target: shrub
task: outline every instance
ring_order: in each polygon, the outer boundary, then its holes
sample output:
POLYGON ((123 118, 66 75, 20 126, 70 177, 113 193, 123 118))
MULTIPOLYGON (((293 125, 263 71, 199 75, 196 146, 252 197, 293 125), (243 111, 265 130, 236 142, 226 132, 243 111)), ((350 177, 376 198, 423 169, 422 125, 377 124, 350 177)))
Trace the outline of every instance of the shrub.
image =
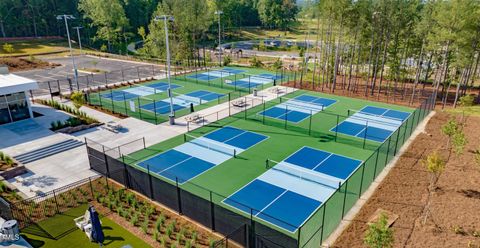
POLYGON ((160 245, 163 247, 165 247, 166 242, 165 241, 165 237, 163 236, 161 236, 159 240, 160 245))
POLYGON ((186 240, 185 245, 184 247, 187 248, 191 248, 192 246, 191 241, 190 240, 186 240))
POLYGON ((145 219, 142 224, 141 227, 142 230, 144 234, 147 234, 148 230, 148 227, 149 223, 148 219, 145 219))
POLYGON ((99 121, 94 118, 89 116, 84 112, 72 107, 68 105, 62 104, 56 101, 51 99, 47 100, 42 99, 38 99, 37 102, 41 104, 49 106, 55 109, 63 111, 71 114, 75 116, 79 119, 83 121, 87 124, 99 123, 99 121))
POLYGON ((250 66, 259 68, 263 67, 263 64, 261 60, 260 60, 255 56, 254 56, 250 59, 249 63, 250 61, 250 66))
POLYGON ((176 240, 179 241, 183 238, 182 237, 180 233, 177 233, 176 236, 176 240))
POLYGON ((162 215, 160 216, 159 216, 155 224, 155 229, 159 231, 160 231, 161 227, 163 224, 164 220, 162 215))
POLYGON ((474 105, 475 97, 474 95, 467 95, 460 97, 460 106, 467 107, 473 106, 474 105))
POLYGON ((5 181, 0 181, 0 193, 3 193, 7 191, 7 187, 5 183, 3 182, 5 181))
POLYGON ((137 226, 136 225, 138 221, 138 214, 136 213, 134 214, 133 214, 130 220, 130 222, 133 226, 137 226))
POLYGON ((194 243, 195 244, 197 240, 198 236, 197 230, 196 232, 195 229, 192 233, 192 239, 191 237, 192 243, 194 243))
POLYGON ((9 166, 15 165, 14 164, 14 160, 8 155, 0 151, 0 162, 2 162, 9 166))
POLYGON ((167 226, 167 227, 165 231, 166 236, 167 234, 167 237, 170 237, 173 232, 173 229, 171 225, 167 226))
POLYGON ((452 143, 454 150, 454 151, 457 156, 462 154, 464 149, 464 148, 468 142, 463 131, 459 130, 453 135, 452 139, 452 143))
POLYGON ((389 228, 387 216, 383 212, 379 218, 374 224, 370 224, 365 236, 364 241, 367 246, 373 248, 389 248, 393 246, 394 238, 393 234, 393 230, 389 228))
POLYGON ((123 207, 122 206, 118 206, 116 209, 117 214, 121 215, 123 212, 123 207))
POLYGON ((438 179, 438 178, 443 171, 445 167, 446 163, 444 159, 443 159, 436 150, 429 155, 427 157, 423 162, 427 169, 431 174, 432 175, 430 185, 433 189, 438 179))
POLYGON ((210 248, 214 248, 215 246, 215 240, 213 238, 209 238, 209 246, 210 248))
POLYGON ((159 231, 158 230, 154 230, 153 235, 153 239, 156 241, 158 241, 159 231))
POLYGON ((129 193, 128 193, 126 197, 127 203, 131 205, 132 204, 134 199, 135 199, 135 195, 131 192, 129 193))
POLYGON ((2 47, 5 52, 8 53, 14 53, 15 51, 15 50, 12 44, 6 43, 2 46, 2 47))
POLYGON ((227 56, 224 56, 223 61, 223 65, 225 66, 229 66, 227 65, 231 64, 232 60, 230 56, 229 55, 225 55, 227 56))
POLYGON ((475 161, 478 166, 480 166, 480 148, 474 151, 475 161))

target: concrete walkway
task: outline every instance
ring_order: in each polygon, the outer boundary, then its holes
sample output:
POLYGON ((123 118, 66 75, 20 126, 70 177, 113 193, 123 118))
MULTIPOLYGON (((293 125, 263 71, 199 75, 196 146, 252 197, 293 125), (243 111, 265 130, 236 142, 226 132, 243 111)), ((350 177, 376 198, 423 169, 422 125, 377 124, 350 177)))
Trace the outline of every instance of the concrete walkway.
MULTIPOLYGON (((78 132, 71 135, 57 133, 49 130, 51 121, 65 121, 70 115, 42 105, 34 105, 32 110, 44 116, 7 125, 0 126, 0 148, 9 155, 15 156, 53 145, 66 140, 75 139, 84 142, 85 138, 112 148, 137 140, 129 146, 122 147, 121 154, 128 154, 143 148, 143 141, 147 147, 185 133, 190 130, 200 127, 204 124, 228 117, 231 114, 242 112, 246 108, 229 107, 231 102, 226 102, 176 119, 175 124, 170 126, 168 122, 156 125, 132 117, 121 119, 87 107, 81 107, 82 111, 104 123, 114 121, 122 126, 122 130, 118 134, 108 130, 101 126, 78 132), (206 116, 204 122, 187 126, 186 118, 194 115, 206 116)), ((82 179, 97 175, 90 168, 85 145, 26 164, 29 173, 22 175, 25 182, 20 184, 14 179, 7 180, 29 198, 36 195, 30 189, 33 184, 45 192, 73 183, 82 179)), ((279 86, 259 91, 257 96, 251 95, 241 97, 247 104, 246 109, 248 109, 281 96, 295 91, 296 89, 279 86), (279 92, 274 94, 272 88, 277 88, 279 92)), ((55 99, 70 106, 72 104, 67 100, 55 99)), ((240 100, 234 99, 232 102, 240 100)))
MULTIPOLYGON (((229 109, 230 102, 225 102, 206 109, 201 110, 188 115, 181 117, 175 119, 175 125, 171 125, 167 122, 156 125, 131 117, 115 121, 125 129, 117 134, 99 127, 92 131, 86 131, 83 133, 78 133, 77 137, 82 139, 86 138, 111 148, 137 140, 145 138, 146 146, 150 146, 188 132, 186 119, 194 115, 205 116, 205 123, 211 122, 229 117, 229 109)), ((247 102, 247 109, 251 108, 263 103, 262 101, 270 101, 286 94, 296 91, 297 89, 280 86, 276 86, 279 90, 279 94, 273 93, 273 87, 258 92, 257 97, 252 94, 230 101, 233 102, 243 99, 247 102)), ((244 111, 245 108, 230 107, 230 114, 232 115, 244 111)), ((201 127, 202 123, 190 124, 188 128, 191 130, 201 127)), ((96 110, 90 108, 89 112, 93 117, 97 117, 96 110)), ((125 154, 133 152, 137 150, 133 146, 131 151, 121 150, 125 154)), ((81 109, 87 112, 86 108, 81 109)), ((138 145, 138 149, 143 148, 138 145)), ((103 113, 99 113, 100 117, 103 113)))

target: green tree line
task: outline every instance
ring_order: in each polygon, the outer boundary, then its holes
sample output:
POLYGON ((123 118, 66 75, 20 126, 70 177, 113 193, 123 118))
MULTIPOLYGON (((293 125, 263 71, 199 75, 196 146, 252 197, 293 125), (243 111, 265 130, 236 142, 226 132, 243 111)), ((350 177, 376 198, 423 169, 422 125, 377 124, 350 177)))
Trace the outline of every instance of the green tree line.
POLYGON ((338 89, 354 91, 366 96, 385 95, 392 97, 409 98, 412 102, 420 94, 419 89, 426 85, 433 86, 442 101, 447 102, 447 92, 455 89, 454 103, 474 85, 478 73, 480 30, 480 2, 476 0, 449 0, 433 1, 411 0, 325 0, 314 4, 308 11, 301 11, 317 21, 316 29, 310 31, 316 38, 315 45, 311 46, 308 54, 313 61, 312 78, 313 83, 329 89, 333 92, 338 89))

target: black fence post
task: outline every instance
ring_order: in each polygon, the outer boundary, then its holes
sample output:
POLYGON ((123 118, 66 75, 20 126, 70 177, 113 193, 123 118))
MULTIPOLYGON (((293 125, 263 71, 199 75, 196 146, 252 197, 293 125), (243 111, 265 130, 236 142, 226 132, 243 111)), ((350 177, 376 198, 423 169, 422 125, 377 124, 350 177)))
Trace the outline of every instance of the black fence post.
POLYGON ((106 169, 106 177, 110 177, 110 175, 108 163, 107 156, 105 152, 105 148, 103 145, 102 147, 104 158, 106 169))
POLYGON ((210 195, 210 207, 211 223, 211 227, 212 231, 215 231, 215 209, 214 211, 215 204, 213 202, 212 191, 209 191, 210 195))
POLYGON ((388 160, 388 158, 390 151, 391 138, 390 136, 388 143, 386 157, 385 162, 385 166, 387 164, 388 160))
POLYGON ((141 120, 143 120, 142 117, 142 109, 140 105, 140 99, 141 98, 137 97, 137 101, 139 112, 139 116, 141 120))
POLYGON ((342 219, 344 218, 345 212, 346 199, 348 188, 348 180, 349 182, 348 178, 345 182, 344 198, 343 200, 342 215, 342 219))
POLYGON ((175 179, 177 192, 178 208, 178 212, 181 216, 183 212, 182 211, 182 207, 181 194, 181 190, 179 186, 178 180, 177 176, 175 179))
POLYGON ((154 113, 155 122, 156 126, 158 124, 157 115, 156 106, 156 102, 157 101, 153 100, 154 106, 154 111, 153 109, 154 113))
POLYGON ((323 212, 322 223, 321 227, 322 229, 320 238, 320 242, 319 247, 321 247, 322 242, 323 244, 323 239, 325 227, 325 218, 326 208, 327 204, 324 204, 323 207, 323 212))
POLYGON ((91 177, 87 178, 89 179, 89 185, 91 190, 92 200, 94 200, 95 199, 93 187, 91 179, 91 177))
POLYGON ((122 162, 124 166, 124 185, 128 190, 130 183, 129 185, 128 173, 127 164, 125 163, 125 159, 124 155, 121 155, 122 159, 122 162))
MULTIPOLYGON (((374 172, 372 179, 372 181, 375 180, 376 176, 377 167, 378 163, 379 153, 380 155, 381 145, 377 150, 376 163, 375 161, 374 172)), ((387 157, 388 159, 388 155, 387 153, 387 157)))
POLYGON ((366 163, 364 162, 362 166, 362 171, 360 184, 359 191, 359 199, 361 195, 363 190, 364 173, 365 171, 366 163))
POLYGON ((56 213, 60 213, 58 205, 58 203, 56 195, 55 190, 53 190, 54 199, 56 208, 56 213))
POLYGON ((394 152, 394 156, 396 156, 398 145, 398 143, 400 131, 401 126, 398 130, 397 128, 397 135, 395 145, 394 152))
POLYGON ((149 181, 149 182, 150 198, 153 199, 153 189, 152 180, 150 172, 150 166, 151 165, 147 164, 147 169, 149 181))

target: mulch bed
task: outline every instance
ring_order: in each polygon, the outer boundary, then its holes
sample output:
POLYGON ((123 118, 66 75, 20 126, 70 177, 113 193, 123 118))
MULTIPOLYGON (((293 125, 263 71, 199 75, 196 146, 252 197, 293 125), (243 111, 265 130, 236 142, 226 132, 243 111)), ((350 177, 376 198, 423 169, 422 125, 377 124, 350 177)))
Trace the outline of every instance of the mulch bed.
POLYGON ((437 188, 430 197, 430 207, 426 207, 429 194, 428 190, 430 179, 430 175, 422 161, 427 155, 436 150, 444 157, 448 157, 446 146, 447 138, 441 132, 441 126, 447 122, 452 116, 444 112, 438 112, 429 122, 425 131, 416 138, 372 196, 344 232, 339 237, 333 247, 365 247, 363 240, 367 228, 366 224, 377 209, 384 209, 400 216, 392 226, 394 231, 395 241, 394 247, 480 247, 480 193, 479 189, 480 181, 480 166, 475 164, 473 150, 480 148, 480 117, 468 117, 464 129, 468 142, 463 154, 457 157, 452 153, 446 165, 445 170, 438 180, 437 188), (425 209, 429 210, 429 214, 425 215, 425 209))
POLYGON ((52 63, 36 59, 35 60, 31 60, 20 58, 13 57, 9 57, 7 58, 0 58, 0 65, 4 64, 8 66, 10 72, 11 71, 12 72, 29 70, 36 69, 49 69, 57 67, 57 66, 61 66, 60 64, 52 63))

